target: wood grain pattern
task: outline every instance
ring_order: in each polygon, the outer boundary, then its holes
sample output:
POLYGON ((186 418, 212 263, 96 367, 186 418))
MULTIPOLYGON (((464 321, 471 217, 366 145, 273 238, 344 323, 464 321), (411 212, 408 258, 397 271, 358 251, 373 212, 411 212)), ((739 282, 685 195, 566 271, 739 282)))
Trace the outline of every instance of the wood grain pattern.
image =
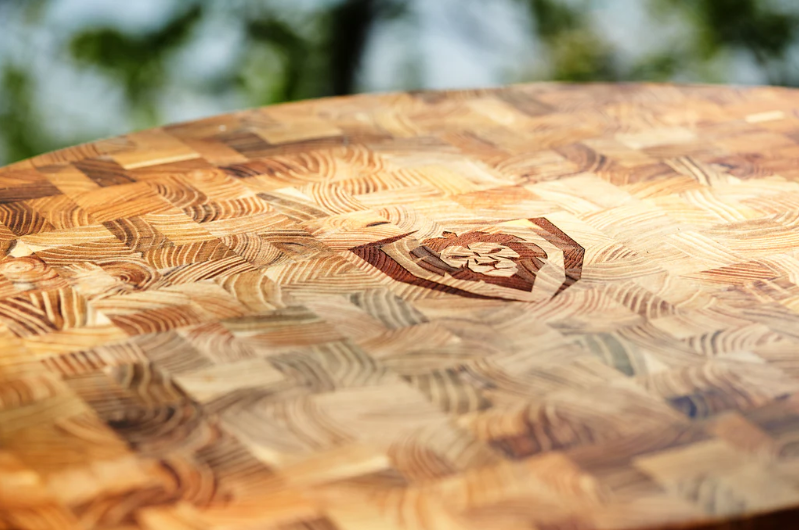
POLYGON ((773 529, 794 527, 799 508, 799 92, 774 88, 537 84, 493 90, 367 95, 268 107, 147 131, 51 153, 0 170, 0 530, 470 530, 773 529))

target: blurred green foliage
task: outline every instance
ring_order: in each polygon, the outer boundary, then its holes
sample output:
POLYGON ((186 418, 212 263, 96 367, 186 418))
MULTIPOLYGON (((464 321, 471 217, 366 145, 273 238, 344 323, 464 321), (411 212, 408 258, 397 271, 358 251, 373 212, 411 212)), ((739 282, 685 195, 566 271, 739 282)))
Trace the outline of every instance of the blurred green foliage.
POLYGON ((15 65, 6 66, 0 75, 0 125, 6 156, 9 160, 16 160, 37 154, 42 149, 46 149, 51 142, 36 132, 43 125, 37 116, 31 96, 32 79, 25 70, 15 65))
POLYGON ((622 77, 617 70, 611 47, 607 43, 592 27, 587 2, 580 6, 574 6, 558 0, 526 0, 525 3, 531 13, 534 26, 533 30, 543 44, 551 70, 549 77, 554 80, 585 82, 598 80, 611 81, 622 77))
POLYGON ((748 52, 765 72, 768 83, 776 85, 795 85, 799 83, 799 68, 785 57, 791 47, 796 44, 799 37, 799 5, 789 10, 766 0, 694 0, 687 2, 680 0, 660 0, 660 11, 674 10, 687 18, 694 31, 690 46, 699 60, 710 60, 729 51, 748 52))
POLYGON ((165 65, 168 58, 188 40, 194 27, 202 17, 201 5, 194 5, 154 30, 131 35, 109 27, 90 29, 74 36, 69 44, 72 57, 81 64, 97 68, 111 76, 123 89, 133 112, 137 113, 136 123, 145 126, 157 122, 158 118, 155 93, 167 80, 165 65))
MULTIPOLYGON (((363 88, 359 81, 370 38, 388 22, 403 21, 413 31, 421 26, 412 0, 329 0, 313 2, 301 9, 286 1, 280 9, 270 0, 181 0, 155 27, 134 31, 111 25, 83 27, 63 36, 58 59, 72 64, 75 69, 96 73, 120 91, 129 115, 124 118, 130 128, 146 128, 162 123, 161 99, 168 86, 192 84, 190 80, 176 79, 170 65, 208 28, 209 21, 226 20, 241 31, 236 54, 210 78, 189 89, 213 97, 234 93, 244 105, 254 106, 314 97, 354 93, 363 88)), ((572 81, 673 80, 700 82, 728 82, 724 74, 734 59, 742 57, 754 65, 764 81, 772 84, 799 85, 799 69, 794 62, 799 48, 799 4, 769 0, 641 0, 641 6, 657 24, 670 24, 679 29, 675 36, 649 46, 633 58, 615 42, 608 29, 596 23, 596 11, 615 0, 510 0, 528 21, 535 60, 501 82, 531 81, 539 79, 572 81)), ((5 57, 0 70, 0 162, 9 162, 92 137, 89 130, 71 135, 55 134, 37 107, 37 79, 29 70, 27 57, 5 57)), ((32 27, 46 23, 48 6, 56 0, 0 0, 0 17, 10 9, 21 10, 23 23, 32 27)), ((468 12, 477 26, 483 22, 480 4, 451 2, 451 8, 468 12)), ((424 79, 415 69, 397 89, 424 88, 424 79)), ((397 43, 399 49, 413 50, 415 42, 397 43)))

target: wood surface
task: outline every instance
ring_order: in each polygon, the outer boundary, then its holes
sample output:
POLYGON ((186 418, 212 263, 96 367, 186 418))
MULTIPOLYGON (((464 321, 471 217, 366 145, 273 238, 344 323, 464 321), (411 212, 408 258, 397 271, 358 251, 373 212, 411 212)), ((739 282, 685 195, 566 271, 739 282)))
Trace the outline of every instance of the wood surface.
POLYGON ((796 529, 799 503, 799 92, 770 88, 534 84, 494 90, 356 96, 275 106, 156 129, 57 151, 0 170, 0 530, 409 530, 796 529))

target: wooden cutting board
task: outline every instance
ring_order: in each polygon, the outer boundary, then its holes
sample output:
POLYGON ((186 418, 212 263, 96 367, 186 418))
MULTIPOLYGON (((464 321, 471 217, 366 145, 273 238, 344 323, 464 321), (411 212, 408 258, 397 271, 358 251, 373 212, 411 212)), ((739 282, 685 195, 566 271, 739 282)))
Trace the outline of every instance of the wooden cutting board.
POLYGON ((0 414, 0 530, 559 530, 793 528, 799 508, 799 92, 774 88, 534 84, 496 90, 368 95, 275 106, 155 129, 47 154, 0 170, 0 414))

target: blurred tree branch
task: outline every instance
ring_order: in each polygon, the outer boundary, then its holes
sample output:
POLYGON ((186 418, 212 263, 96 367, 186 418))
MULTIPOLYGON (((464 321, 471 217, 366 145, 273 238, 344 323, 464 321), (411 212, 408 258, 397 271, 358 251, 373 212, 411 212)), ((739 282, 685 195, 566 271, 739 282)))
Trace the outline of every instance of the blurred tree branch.
POLYGON ((339 95, 351 94, 355 91, 357 78, 370 34, 377 23, 386 18, 395 18, 407 13, 407 3, 399 0, 346 0, 331 7, 326 15, 328 31, 326 47, 329 51, 328 67, 332 94, 339 95))

